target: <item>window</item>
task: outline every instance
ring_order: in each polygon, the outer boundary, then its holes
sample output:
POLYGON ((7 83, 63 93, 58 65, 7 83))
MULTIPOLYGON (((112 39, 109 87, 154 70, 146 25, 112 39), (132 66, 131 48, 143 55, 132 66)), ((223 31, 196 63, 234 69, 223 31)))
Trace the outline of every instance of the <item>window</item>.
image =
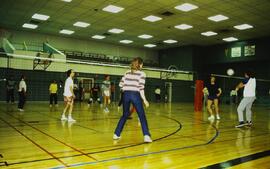
POLYGON ((250 56, 255 55, 255 45, 248 45, 244 47, 244 56, 250 56))
POLYGON ((234 47, 232 48, 231 49, 231 57, 241 57, 241 47, 234 47))

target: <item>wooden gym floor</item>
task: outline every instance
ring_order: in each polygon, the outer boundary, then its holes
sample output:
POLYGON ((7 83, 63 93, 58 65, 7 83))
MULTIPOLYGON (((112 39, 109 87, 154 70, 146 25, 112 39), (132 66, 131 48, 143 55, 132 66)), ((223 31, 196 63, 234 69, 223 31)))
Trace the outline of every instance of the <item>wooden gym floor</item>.
POLYGON ((85 104, 76 104, 73 113, 73 117, 78 121, 74 123, 61 122, 60 117, 63 107, 62 103, 56 108, 50 109, 47 103, 33 103, 27 102, 25 112, 18 112, 15 105, 0 103, 0 153, 2 156, 0 159, 0 168, 51 168, 55 169, 68 167, 73 168, 93 168, 121 169, 134 168, 134 169, 195 168, 270 168, 270 111, 269 107, 253 106, 253 120, 254 126, 250 128, 237 129, 233 126, 237 125, 236 106, 221 105, 221 120, 210 123, 207 119, 208 114, 205 112, 193 112, 193 104, 185 103, 172 104, 156 103, 152 103, 146 111, 150 130, 154 143, 144 144, 140 125, 138 122, 137 115, 133 113, 133 119, 128 120, 119 141, 112 141, 112 135, 117 123, 122 112, 117 110, 117 106, 111 105, 109 114, 103 113, 103 109, 97 104, 92 105, 89 107, 85 104))

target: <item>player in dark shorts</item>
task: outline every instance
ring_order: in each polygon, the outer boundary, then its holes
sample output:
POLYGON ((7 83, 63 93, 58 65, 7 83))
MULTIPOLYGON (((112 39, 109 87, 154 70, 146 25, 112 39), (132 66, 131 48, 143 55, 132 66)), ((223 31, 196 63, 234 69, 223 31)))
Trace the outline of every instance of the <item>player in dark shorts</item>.
POLYGON ((214 106, 216 114, 216 119, 219 120, 220 120, 219 112, 218 99, 220 96, 222 92, 221 88, 219 86, 216 82, 216 78, 214 76, 210 76, 210 82, 207 84, 203 90, 203 92, 207 94, 208 96, 207 105, 207 109, 210 114, 209 118, 207 119, 211 121, 215 119, 215 117, 212 108, 212 104, 214 104, 214 106))

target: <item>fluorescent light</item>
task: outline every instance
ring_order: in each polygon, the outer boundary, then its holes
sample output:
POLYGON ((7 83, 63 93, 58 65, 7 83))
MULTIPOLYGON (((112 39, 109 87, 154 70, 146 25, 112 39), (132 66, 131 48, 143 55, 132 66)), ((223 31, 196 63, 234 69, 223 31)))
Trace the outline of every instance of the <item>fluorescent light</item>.
POLYGON ((153 15, 149 15, 151 16, 148 16, 144 18, 142 18, 143 20, 151 22, 155 22, 163 19, 161 18, 153 15))
POLYGON ((227 38, 223 38, 223 40, 228 42, 237 41, 238 39, 234 37, 229 37, 227 38))
POLYGON ((122 29, 112 28, 114 29, 111 29, 107 32, 119 34, 120 33, 124 32, 124 30, 122 29))
POLYGON ((144 35, 140 35, 137 37, 144 39, 149 39, 153 37, 152 35, 142 34, 144 35))
POLYGON ((212 36, 217 35, 217 33, 212 31, 209 31, 201 33, 201 35, 206 36, 212 36))
POLYGON ((189 29, 193 27, 193 26, 185 24, 180 24, 182 25, 178 25, 174 26, 175 28, 183 30, 189 29))
POLYGON ((91 37, 94 39, 103 39, 107 37, 100 35, 99 35, 95 35, 91 37))
POLYGON ((34 19, 40 20, 44 21, 48 19, 50 16, 46 15, 40 14, 35 13, 32 17, 34 19))
POLYGON ((22 27, 31 29, 35 29, 39 26, 38 25, 25 23, 25 24, 22 25, 22 27))
POLYGON ((118 42, 126 44, 129 44, 134 42, 130 40, 122 40, 118 42))
POLYGON ((229 19, 227 16, 221 15, 217 15, 209 17, 208 18, 208 19, 213 21, 217 22, 229 19))
POLYGON ((253 26, 248 24, 243 24, 241 25, 237 25, 233 27, 240 30, 243 30, 253 28, 253 26))
POLYGON ((184 3, 184 4, 176 6, 175 8, 182 11, 187 12, 198 8, 198 6, 188 3, 184 3))
POLYGON ((146 44, 143 46, 150 48, 156 47, 156 45, 152 44, 146 44))
POLYGON ((73 0, 63 0, 61 1, 67 2, 71 2, 73 0))
POLYGON ((84 22, 79 21, 75 23, 74 22, 73 26, 81 27, 85 28, 89 26, 91 24, 84 22))
POLYGON ((167 39, 169 40, 165 40, 162 42, 170 44, 175 43, 179 42, 178 41, 171 39, 167 39))
POLYGON ((113 13, 117 13, 123 10, 124 10, 124 8, 112 5, 109 5, 101 10, 113 13))
POLYGON ((69 35, 74 33, 74 31, 65 29, 62 30, 58 33, 64 34, 68 34, 69 35))

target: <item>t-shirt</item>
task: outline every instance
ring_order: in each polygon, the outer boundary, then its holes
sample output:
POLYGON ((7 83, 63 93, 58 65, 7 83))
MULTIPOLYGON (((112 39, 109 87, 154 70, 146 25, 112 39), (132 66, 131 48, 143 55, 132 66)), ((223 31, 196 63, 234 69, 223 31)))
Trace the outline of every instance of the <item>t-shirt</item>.
POLYGON ((257 95, 255 94, 256 92, 255 93, 256 87, 256 79, 254 78, 247 78, 243 80, 244 87, 243 96, 246 97, 254 97, 257 95))
POLYGON ((217 83, 213 84, 210 83, 206 85, 206 87, 209 93, 209 96, 217 96, 217 95, 219 92, 218 88, 219 89, 220 88, 218 84, 217 83))
POLYGON ((106 80, 104 82, 103 80, 102 87, 102 91, 105 92, 109 92, 109 94, 111 90, 110 89, 111 86, 110 83, 111 85, 110 81, 106 80))
POLYGON ((16 82, 13 80, 8 80, 6 85, 8 90, 13 90, 15 87, 16 82))
POLYGON ((22 92, 24 88, 24 92, 28 91, 27 90, 27 87, 25 81, 22 79, 19 84, 19 87, 18 92, 22 92))
POLYGON ((68 97, 72 96, 72 93, 70 89, 72 86, 72 90, 74 85, 73 82, 73 81, 71 77, 68 77, 65 82, 64 93, 63 95, 68 97))
POLYGON ((50 93, 54 94, 57 93, 58 87, 56 83, 51 83, 49 89, 50 93))

